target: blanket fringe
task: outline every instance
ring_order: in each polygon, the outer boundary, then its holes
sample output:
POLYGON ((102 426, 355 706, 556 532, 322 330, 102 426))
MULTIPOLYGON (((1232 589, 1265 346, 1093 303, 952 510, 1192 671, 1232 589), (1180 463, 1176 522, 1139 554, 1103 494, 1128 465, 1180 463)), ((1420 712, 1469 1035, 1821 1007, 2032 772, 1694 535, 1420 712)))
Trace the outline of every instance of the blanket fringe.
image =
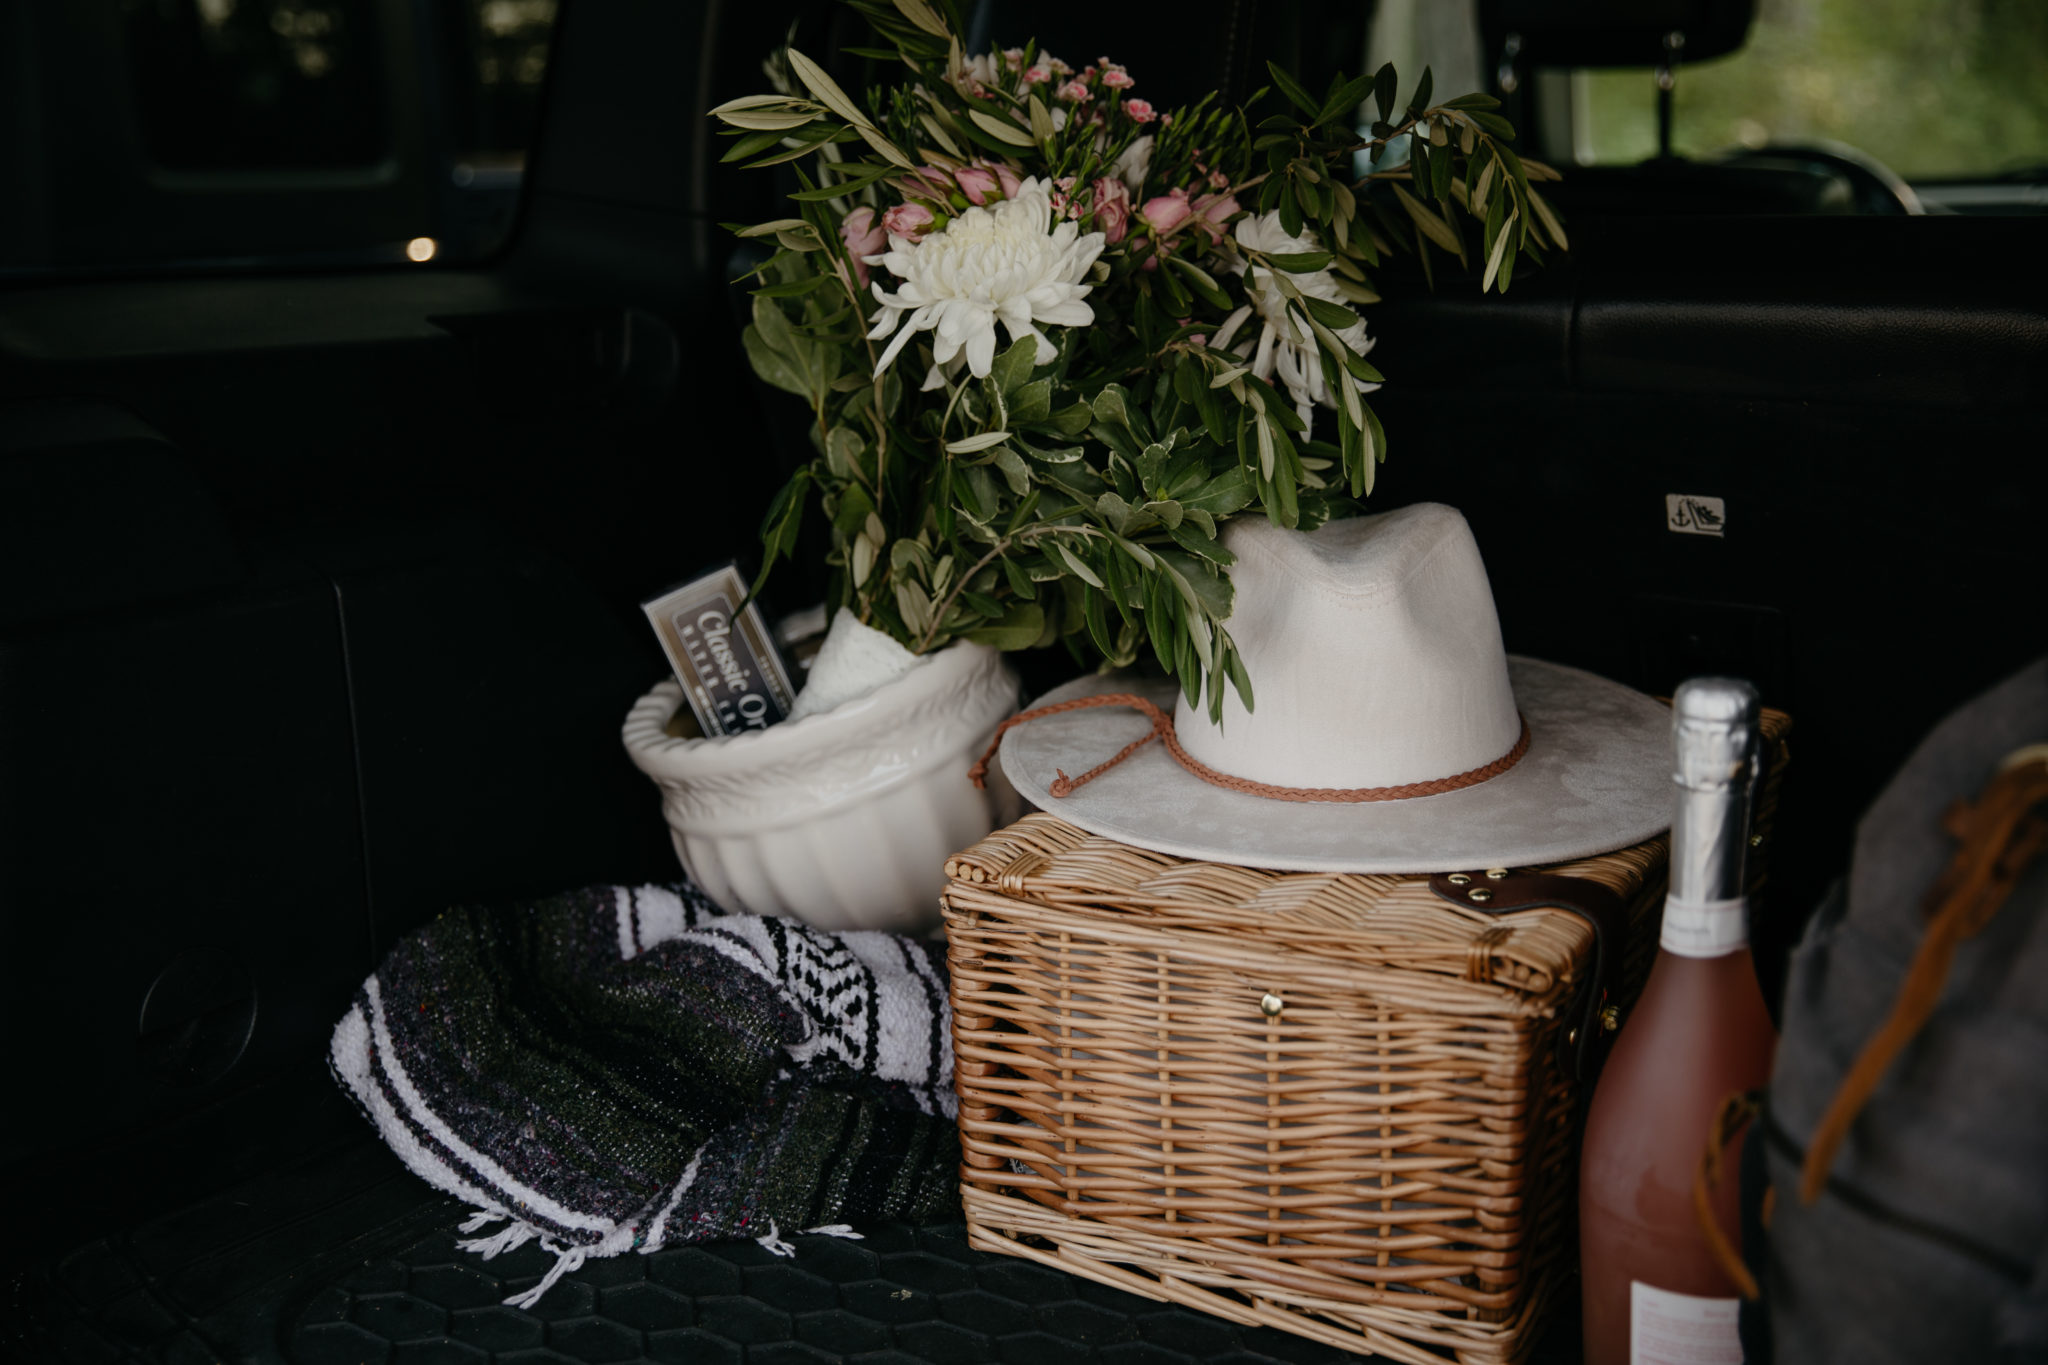
POLYGON ((560 1250, 555 1264, 533 1288, 502 1300, 507 1305, 530 1310, 564 1275, 572 1273, 584 1264, 591 1249, 583 1246, 571 1246, 560 1250))
MULTIPOLYGON (((523 1221, 513 1221, 494 1235, 457 1242, 458 1249, 473 1252, 488 1260, 500 1254, 514 1250, 542 1235, 539 1229, 523 1221)), ((466 1224, 463 1230, 473 1230, 466 1224)))
POLYGON ((824 1235, 849 1240, 864 1240, 863 1236, 847 1224, 835 1224, 818 1226, 800 1230, 807 1235, 824 1235))
POLYGON ((755 1239, 757 1243, 770 1253, 779 1257, 789 1257, 794 1256, 796 1249, 794 1245, 782 1239, 775 1221, 769 1219, 769 1232, 755 1239))

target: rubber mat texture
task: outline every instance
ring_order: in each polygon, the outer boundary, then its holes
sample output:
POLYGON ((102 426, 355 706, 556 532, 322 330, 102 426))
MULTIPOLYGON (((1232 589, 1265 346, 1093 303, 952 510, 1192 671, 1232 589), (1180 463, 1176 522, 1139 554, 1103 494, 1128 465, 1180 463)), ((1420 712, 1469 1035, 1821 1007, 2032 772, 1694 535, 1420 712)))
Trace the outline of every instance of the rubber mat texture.
MULTIPOLYGON (((968 1248, 964 1224, 868 1226, 861 1240, 798 1236, 795 1256, 782 1259, 746 1241, 595 1260, 558 1282, 530 1312, 502 1302, 539 1281, 553 1258, 533 1245, 486 1262, 455 1247, 464 1208, 427 1190, 380 1149, 355 1145, 258 1178, 208 1201, 106 1236, 13 1278, 0 1345, 15 1362, 134 1365, 577 1365, 641 1361, 700 1365, 977 1365, 1191 1365, 1318 1365, 1360 1357, 1268 1328, 1248 1329, 1021 1260, 968 1248)), ((1556 1331, 1538 1361, 1572 1358, 1556 1331)))

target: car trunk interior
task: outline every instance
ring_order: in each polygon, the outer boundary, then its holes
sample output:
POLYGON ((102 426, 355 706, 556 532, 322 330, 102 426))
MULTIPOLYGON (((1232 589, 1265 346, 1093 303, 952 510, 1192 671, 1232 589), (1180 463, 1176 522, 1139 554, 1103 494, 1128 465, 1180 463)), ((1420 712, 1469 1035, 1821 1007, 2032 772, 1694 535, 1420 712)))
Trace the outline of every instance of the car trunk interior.
MULTIPOLYGON (((327 1034, 393 941, 443 908, 676 874, 656 792, 620 749, 620 720, 667 665, 636 604, 707 564, 757 561, 758 513, 808 450, 798 407, 752 379, 737 340, 745 302, 730 223, 774 217, 772 180, 723 167, 705 108, 758 86, 760 60, 795 21, 817 51, 858 42, 856 16, 823 4, 564 2, 515 234, 483 262, 352 268, 186 266, 180 200, 124 198, 96 116, 65 113, 107 78, 91 45, 114 0, 15 5, 5 146, 84 149, 15 231, 37 233, 55 268, 0 274, 0 897, 15 1100, 3 1147, 9 1299, 0 1341, 19 1360, 631 1359, 981 1358, 999 1333, 1017 1359, 1340 1359, 1341 1352, 1213 1321, 965 1249, 958 1228, 888 1229, 785 1266, 749 1244, 595 1263, 535 1318, 493 1307, 526 1263, 479 1268, 449 1247, 462 1210, 399 1167, 325 1072, 327 1034), (120 229, 137 244, 120 267, 90 244, 120 229)), ((1569 174, 1557 192, 1573 251, 1493 298, 1459 277, 1388 274, 1371 322, 1390 449, 1372 507, 1441 500, 1463 510, 1485 554, 1507 646, 1663 693, 1700 672, 1742 675, 1795 719, 1776 853, 1756 930, 1767 997, 1808 912, 1843 868, 1862 808, 1937 718, 2038 653, 2048 316, 2038 219, 1681 212, 1596 175, 1581 209, 1569 174), (1720 509, 1715 535, 1673 526, 1684 500, 1720 509)), ((1206 27, 993 3, 974 22, 1142 60, 1189 87, 1248 93, 1267 55, 1326 75, 1362 43, 1356 6, 1220 5, 1206 27)), ((816 601, 824 581, 791 567, 768 590, 784 611, 816 601)), ((1073 671, 1057 652, 1021 664, 1033 692, 1073 671)))

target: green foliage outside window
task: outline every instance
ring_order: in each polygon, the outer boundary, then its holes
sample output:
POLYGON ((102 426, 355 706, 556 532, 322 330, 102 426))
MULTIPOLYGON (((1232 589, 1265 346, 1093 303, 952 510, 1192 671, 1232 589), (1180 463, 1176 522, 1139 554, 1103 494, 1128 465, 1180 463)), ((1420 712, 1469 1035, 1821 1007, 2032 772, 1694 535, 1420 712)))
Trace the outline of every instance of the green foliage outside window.
MULTIPOLYGON (((1910 180, 1997 175, 2048 163, 2048 4, 2041 0, 1761 0, 1748 42, 1734 55, 1680 69, 1676 90, 1674 150, 1689 157, 1709 157, 1738 147, 1834 140, 1867 152, 1910 180)), ((1582 71, 1575 76, 1577 155, 1596 164, 1628 164, 1655 154, 1655 92, 1648 70, 1582 71)))

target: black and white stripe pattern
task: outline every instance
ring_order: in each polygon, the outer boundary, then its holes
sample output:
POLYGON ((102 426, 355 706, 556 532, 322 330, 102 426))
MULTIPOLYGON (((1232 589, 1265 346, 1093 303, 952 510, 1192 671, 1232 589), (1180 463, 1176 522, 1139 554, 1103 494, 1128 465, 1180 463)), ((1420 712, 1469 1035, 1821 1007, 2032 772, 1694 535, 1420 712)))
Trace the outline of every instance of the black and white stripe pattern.
MULTIPOLYGON (((528 1304, 585 1259, 730 1233, 736 1219, 706 1203, 734 1199, 730 1171, 751 1167, 740 1148, 766 1131, 749 1118, 676 1155, 668 1185, 640 1204, 648 1184, 617 1184, 611 1213, 575 1206, 511 1168, 519 1157, 493 1158, 490 1135, 533 1122, 515 1114, 482 1112, 475 1094, 440 1094, 420 1077, 460 1077, 434 1035, 392 1026, 387 1010, 427 1010, 426 1002, 388 1001, 385 983, 372 975, 333 1034, 329 1057, 332 1071, 390 1147, 417 1175, 479 1211, 463 1229, 471 1234, 500 1219, 505 1227, 461 1244, 488 1257, 536 1239, 559 1257, 554 1271, 532 1290, 509 1301, 528 1304)), ((577 935, 605 959, 614 940, 619 962, 630 962, 661 943, 695 944, 742 970, 794 1010, 785 1076, 847 1074, 881 1084, 936 1121, 955 1116, 949 996, 935 945, 880 932, 825 933, 795 921, 724 913, 692 885, 595 888, 574 898, 586 908, 577 935)), ((735 1223, 774 1251, 787 1249, 771 1219, 759 1234, 743 1212, 735 1223)), ((659 955, 646 969, 673 971, 659 955)), ((414 939, 424 953, 431 926, 414 939)))

